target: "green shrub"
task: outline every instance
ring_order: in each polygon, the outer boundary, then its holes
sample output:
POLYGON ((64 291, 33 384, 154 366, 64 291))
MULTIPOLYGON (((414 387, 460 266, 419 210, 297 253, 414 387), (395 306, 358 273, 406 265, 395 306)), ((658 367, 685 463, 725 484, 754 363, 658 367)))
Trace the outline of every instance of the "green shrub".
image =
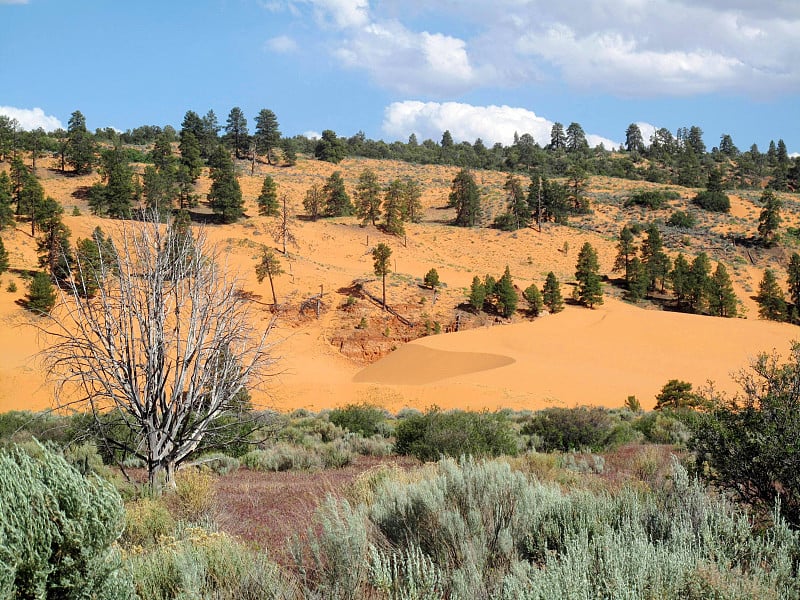
POLYGON ((685 229, 689 229, 694 228, 697 224, 697 218, 691 213, 678 210, 673 212, 667 221, 666 225, 673 227, 685 229))
POLYGON ((58 454, 38 445, 34 457, 18 449, 0 450, 0 597, 41 599, 48 598, 79 599, 96 597, 106 599, 133 598, 132 589, 120 570, 120 558, 112 546, 122 532, 124 515, 121 498, 110 484, 95 476, 85 477, 58 454))
POLYGON ((182 599, 250 600, 296 598, 294 586, 275 563, 269 561, 265 554, 249 550, 226 535, 199 528, 187 528, 150 550, 131 554, 126 561, 126 570, 134 581, 136 592, 141 600, 155 600, 182 599))
POLYGON ((329 421, 339 427, 361 435, 365 437, 370 437, 380 433, 382 434, 387 432, 387 428, 386 424, 387 416, 385 410, 379 407, 366 403, 360 404, 350 404, 344 407, 332 410, 329 415, 329 421))
POLYGON ((442 412, 437 408, 432 408, 423 414, 413 415, 397 422, 395 452, 414 456, 423 461, 434 460, 442 456, 458 457, 463 455, 484 456, 515 455, 518 450, 512 424, 507 414, 503 412, 483 412, 479 413, 459 411, 442 412))
POLYGON ((730 199, 724 192, 718 191, 711 191, 705 190, 698 193, 692 201, 692 203, 707 211, 714 212, 729 212, 730 208, 730 199))
POLYGON ((675 190, 646 190, 637 192, 627 199, 624 204, 625 207, 636 205, 645 207, 653 210, 662 209, 668 200, 680 198, 680 196, 675 190))
POLYGON ((130 547, 148 547, 158 543, 160 539, 168 537, 174 533, 176 523, 163 499, 149 498, 145 497, 129 503, 125 506, 125 528, 121 540, 124 545, 130 547))
POLYGON ((532 437, 532 444, 537 450, 546 452, 557 451, 566 452, 576 450, 599 451, 611 445, 613 441, 625 441, 625 435, 620 435, 622 439, 614 440, 613 436, 617 422, 608 410, 598 407, 580 407, 571 409, 554 407, 539 411, 522 428, 521 432, 532 437))
POLYGON ((241 462, 246 468, 257 471, 317 470, 322 468, 323 463, 321 458, 315 451, 283 442, 279 442, 267 449, 254 450, 241 457, 241 462))

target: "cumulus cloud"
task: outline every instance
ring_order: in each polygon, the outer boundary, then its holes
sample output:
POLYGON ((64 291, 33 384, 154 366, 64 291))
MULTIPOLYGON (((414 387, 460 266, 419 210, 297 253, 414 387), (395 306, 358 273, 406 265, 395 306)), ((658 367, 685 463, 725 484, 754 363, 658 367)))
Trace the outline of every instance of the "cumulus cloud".
POLYGON ((307 138, 310 139, 321 139, 321 133, 318 132, 313 130, 305 131, 302 135, 307 138))
POLYGON ((267 40, 265 47, 270 51, 283 54, 291 53, 297 50, 298 46, 296 41, 290 37, 285 35, 281 35, 267 40))
MULTIPOLYGON (((439 140, 444 130, 449 130, 456 141, 473 141, 480 137, 488 146, 498 142, 508 145, 513 142, 514 133, 520 135, 528 133, 541 145, 549 144, 551 130, 554 123, 524 108, 505 106, 477 106, 463 103, 449 102, 442 103, 434 102, 405 101, 392 103, 385 109, 383 125, 383 130, 387 135, 403 140, 413 132, 419 139, 429 138, 439 140)), ((594 147, 601 143, 607 148, 618 147, 619 143, 594 134, 587 134, 587 141, 594 147)))
MULTIPOLYGON (((318 23, 330 27, 341 29, 366 25, 369 21, 369 0, 289 0, 287 4, 289 10, 296 14, 300 12, 303 6, 310 6, 318 23)), ((271 10, 276 10, 277 6, 274 2, 267 7, 271 10)))
POLYGON ((46 131, 51 131, 64 127, 58 118, 45 114, 42 108, 24 109, 8 106, 0 106, 0 114, 5 115, 17 121, 22 129, 27 130, 34 130, 40 127, 46 131))

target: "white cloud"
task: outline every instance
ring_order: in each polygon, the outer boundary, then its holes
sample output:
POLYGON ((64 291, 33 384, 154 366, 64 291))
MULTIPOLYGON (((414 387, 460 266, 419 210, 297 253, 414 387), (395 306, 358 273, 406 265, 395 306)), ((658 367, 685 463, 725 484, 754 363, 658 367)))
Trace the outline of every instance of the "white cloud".
POLYGON ((22 129, 29 130, 33 130, 40 127, 46 131, 50 131, 64 127, 58 118, 45 114, 41 108, 25 109, 7 106, 0 106, 0 114, 5 115, 17 121, 22 129))
POLYGON ((661 127, 658 127, 649 123, 640 121, 635 123, 639 128, 642 135, 642 139, 645 145, 649 145, 652 135, 661 127))
POLYGON ((794 152, 787 155, 791 158, 800 158, 800 153, 796 152, 794 152))
POLYGON ((421 93, 439 95, 457 93, 473 87, 480 75, 472 66, 463 40, 438 33, 433 34, 426 31, 419 33, 412 32, 396 21, 386 21, 379 23, 373 23, 353 31, 350 37, 340 43, 335 55, 345 67, 366 70, 379 85, 409 95, 421 93))
POLYGON ((298 46, 296 41, 291 37, 284 35, 279 36, 268 39, 264 46, 270 51, 283 54, 291 53, 297 50, 298 46))
POLYGON ((326 26, 342 29, 364 26, 369 22, 369 0, 289 0, 288 5, 289 9, 294 12, 299 10, 302 5, 311 5, 317 22, 326 26))
POLYGON ((310 130, 305 132, 301 135, 309 139, 321 139, 321 133, 320 133, 316 131, 310 130))
MULTIPOLYGON (((463 103, 449 102, 441 103, 433 102, 406 101, 391 103, 385 110, 382 128, 387 135, 403 140, 413 133, 421 140, 427 138, 439 140, 444 130, 449 130, 456 142, 465 141, 473 142, 477 138, 481 138, 489 146, 497 142, 508 145, 513 142, 514 133, 521 135, 525 133, 531 134, 536 142, 543 146, 549 143, 551 130, 554 123, 524 108, 504 106, 476 106, 463 103)), ((587 134, 587 140, 592 147, 602 143, 607 149, 619 147, 619 143, 594 134, 587 134)))

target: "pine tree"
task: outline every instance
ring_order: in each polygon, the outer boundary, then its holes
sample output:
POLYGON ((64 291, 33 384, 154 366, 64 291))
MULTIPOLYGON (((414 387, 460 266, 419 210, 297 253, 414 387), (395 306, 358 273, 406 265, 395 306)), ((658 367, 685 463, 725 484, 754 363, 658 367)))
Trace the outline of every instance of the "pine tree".
POLYGON ((419 183, 410 177, 406 176, 403 180, 402 197, 402 220, 417 223, 421 221, 422 217, 422 207, 420 199, 422 194, 419 183))
POLYGON ((557 150, 565 148, 566 144, 566 136, 564 130, 563 124, 557 122, 553 124, 551 131, 551 139, 549 147, 552 150, 557 150))
POLYGON ((669 258, 663 250, 663 242, 658 228, 656 224, 651 222, 646 231, 646 237, 642 244, 641 250, 642 256, 642 261, 647 271, 649 280, 648 285, 648 289, 652 291, 656 289, 660 285, 662 292, 671 266, 669 258))
POLYGON ((67 281, 71 274, 73 257, 69 241, 70 230, 62 221, 63 209, 59 203, 48 197, 45 203, 47 210, 47 216, 42 218, 37 226, 41 234, 37 241, 37 249, 39 257, 39 266, 46 268, 50 276, 59 282, 67 281))
POLYGON ((795 311, 800 311, 800 254, 793 252, 790 259, 787 271, 788 271, 788 277, 787 281, 789 292, 789 297, 795 311))
POLYGON ((102 284, 104 278, 117 269, 116 251, 110 238, 105 235, 99 226, 94 229, 91 237, 86 239, 79 239, 76 243, 75 271, 76 269, 78 291, 81 296, 88 298, 94 296, 102 284))
POLYGON ((555 275, 552 271, 547 274, 545 283, 542 290, 542 297, 544 305, 548 308, 548 311, 552 314, 559 312, 564 308, 563 299, 560 290, 560 285, 555 275))
POLYGON ((245 155, 249 147, 249 137, 248 133, 247 120, 240 107, 233 107, 228 116, 225 128, 226 134, 225 138, 230 148, 232 148, 237 159, 243 158, 243 151, 245 155))
POLYGON ((504 189, 507 195, 507 213, 503 216, 502 221, 501 228, 512 231, 529 226, 531 221, 531 212, 521 184, 518 178, 511 174, 509 174, 504 185, 504 189))
POLYGON ((636 254, 637 248, 634 242, 634 237, 630 228, 626 224, 622 229, 619 236, 619 242, 617 246, 618 252, 614 266, 614 271, 624 271, 625 275, 625 283, 629 288, 630 280, 630 266, 631 260, 636 254))
POLYGON ((211 169, 212 184, 207 197, 210 205, 215 214, 219 215, 223 223, 234 223, 243 215, 243 208, 244 204, 241 189, 235 173, 233 163, 227 151, 222 145, 219 145, 211 158, 210 162, 215 165, 211 169))
POLYGON ((579 301, 590 308, 593 308, 595 304, 603 304, 603 294, 599 272, 599 265, 596 252, 589 242, 586 242, 581 249, 578 256, 575 275, 578 284, 575 290, 575 299, 579 301))
POLYGON ((629 265, 629 274, 627 298, 633 301, 637 302, 646 296, 649 283, 649 275, 645 266, 637 257, 633 257, 629 265))
POLYGON ((95 186, 92 192, 94 196, 92 206, 93 214, 106 215, 115 218, 126 218, 130 216, 133 204, 139 195, 135 178, 134 172, 120 142, 118 140, 113 149, 102 152, 100 172, 105 183, 101 186, 95 186))
POLYGON ((454 224, 458 226, 471 227, 477 225, 481 217, 480 196, 477 185, 471 173, 465 169, 462 169, 453 180, 449 197, 448 206, 456 209, 456 216, 454 224))
POLYGON ((263 216, 276 216, 280 213, 277 195, 277 185, 271 176, 267 174, 263 182, 261 192, 257 199, 258 209, 259 214, 263 216))
POLYGON ((691 268, 688 262, 682 253, 679 253, 674 262, 673 268, 670 274, 670 279, 674 293, 679 304, 684 302, 690 291, 690 276, 691 268))
POLYGON ((271 249, 265 248, 262 253, 261 261, 255 267, 257 278, 260 284, 265 277, 269 279, 273 301, 273 307, 277 307, 277 299, 274 286, 274 278, 284 273, 282 267, 278 258, 271 249))
POLYGON ((44 190, 39 181, 34 175, 26 171, 20 191, 18 199, 17 210, 17 214, 30 217, 31 229, 31 236, 33 236, 35 228, 37 224, 37 219, 40 214, 41 208, 45 201, 44 190))
POLYGON ((786 305, 783 293, 778 284, 774 272, 770 269, 766 269, 759 286, 759 292, 756 299, 759 305, 759 316, 763 319, 778 321, 785 321, 787 316, 786 305))
POLYGON ((423 281, 425 286, 429 287, 430 289, 434 289, 440 286, 440 281, 438 272, 435 268, 431 268, 426 274, 423 281))
POLYGON ((763 245, 769 247, 774 243, 777 236, 777 231, 782 221, 780 210, 782 207, 782 202, 771 189, 765 189, 761 196, 761 201, 764 205, 759 218, 758 233, 763 245))
POLYGON ((11 205, 13 198, 11 181, 6 171, 0 171, 0 231, 14 223, 14 213, 11 205))
POLYGON ((392 253, 391 249, 385 243, 379 243, 372 253, 374 264, 374 271, 376 275, 382 279, 382 304, 385 311, 386 306, 386 277, 390 272, 389 259, 392 253))
POLYGON ((523 291, 523 297, 526 301, 528 303, 529 311, 533 316, 539 316, 540 313, 544 305, 542 295, 538 287, 534 284, 532 284, 523 291))
POLYGON ((370 169, 365 169, 360 173, 354 194, 355 200, 355 213, 361 220, 363 226, 370 222, 374 227, 381 214, 381 188, 376 173, 370 169))
POLYGON ((708 256, 704 253, 700 253, 693 261, 689 272, 687 290, 686 296, 690 310, 699 314, 704 311, 708 301, 709 283, 711 271, 711 264, 708 256))
POLYGON ((486 296, 486 289, 480 277, 476 275, 473 279, 470 290, 469 299, 469 304, 475 312, 480 312, 483 308, 486 296))
POLYGON ((339 171, 334 171, 327 180, 323 188, 326 201, 324 213, 326 217, 338 217, 351 215, 353 211, 353 206, 349 196, 346 191, 344 181, 339 171))
POLYGON ((710 315, 724 317, 737 317, 737 299, 734 292, 732 283, 724 264, 718 262, 716 269, 709 282, 708 301, 708 310, 710 315))
POLYGON ((87 131, 85 118, 80 111, 74 111, 71 116, 68 123, 68 129, 67 133, 68 137, 67 147, 65 153, 66 161, 72 168, 76 174, 85 174, 90 172, 94 163, 95 157, 95 145, 91 135, 87 131))
POLYGON ((9 255, 3 243, 2 238, 0 238, 0 275, 8 270, 10 266, 9 255))
POLYGON ((398 178, 389 183, 384 196, 383 208, 385 220, 384 229, 387 233, 398 236, 403 236, 405 232, 402 215, 403 197, 403 184, 398 178))
POLYGON ((38 271, 34 275, 30 282, 27 295, 26 307, 31 311, 38 314, 46 314, 50 312, 55 305, 56 299, 56 291, 48 274, 44 272, 38 271))
POLYGON ((509 267, 506 266, 503 276, 498 280, 494 290, 494 294, 496 298, 498 311, 504 318, 510 318, 516 310, 518 302, 518 297, 513 285, 509 267))
POLYGON ((312 221, 316 221, 322 212, 325 204, 325 195, 323 189, 317 184, 313 184, 306 192, 303 202, 303 207, 308 214, 312 221))
POLYGON ((195 133, 182 130, 180 134, 179 150, 180 154, 180 164, 183 168, 186 176, 193 185, 202 172, 203 166, 200 143, 195 133))
MULTIPOLYGON (((272 165, 272 151, 280 144, 281 138, 281 134, 277 118, 274 112, 268 109, 262 109, 259 113, 256 119, 255 137, 255 148, 257 153, 265 153, 267 158, 268 164, 272 165)), ((284 154, 286 158, 286 150, 284 154)))
POLYGON ((178 175, 178 164, 172 153, 171 145, 167 135, 162 134, 156 139, 151 156, 154 165, 148 165, 144 171, 142 188, 148 209, 154 210, 161 214, 167 215, 173 209, 175 202, 179 197, 180 193, 178 175))

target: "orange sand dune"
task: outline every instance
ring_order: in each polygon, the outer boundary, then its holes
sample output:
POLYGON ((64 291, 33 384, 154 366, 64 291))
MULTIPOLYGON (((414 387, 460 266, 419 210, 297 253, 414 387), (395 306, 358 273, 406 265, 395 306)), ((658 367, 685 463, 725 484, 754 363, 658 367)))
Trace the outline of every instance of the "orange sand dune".
POLYGON ((673 378, 689 381, 697 387, 713 381, 717 389, 733 393, 738 388, 731 374, 748 366, 751 358, 761 351, 787 351, 798 332, 794 326, 771 322, 736 319, 732 320, 675 313, 643 310, 609 298, 605 305, 594 310, 575 308, 528 323, 494 327, 424 338, 406 345, 402 350, 366 368, 357 374, 353 381, 385 385, 395 384, 403 379, 423 385, 396 385, 398 394, 413 399, 416 405, 464 406, 497 408, 504 407, 534 409, 554 404, 571 406, 585 404, 620 406, 629 395, 636 395, 645 407, 652 407, 655 396, 666 381, 673 378), (437 360, 444 360, 440 378, 425 377, 423 382, 417 374, 435 373, 437 360))

